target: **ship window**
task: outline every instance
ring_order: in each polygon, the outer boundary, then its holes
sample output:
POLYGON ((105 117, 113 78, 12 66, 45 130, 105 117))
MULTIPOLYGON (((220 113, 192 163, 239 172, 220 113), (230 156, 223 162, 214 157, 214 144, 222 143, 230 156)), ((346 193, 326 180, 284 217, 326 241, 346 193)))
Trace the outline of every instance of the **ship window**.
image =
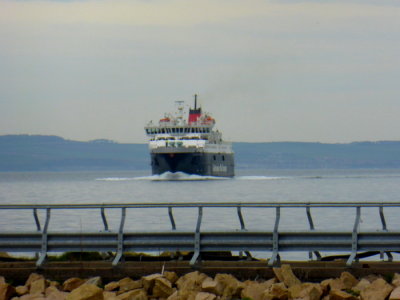
POLYGON ((224 162, 225 160, 225 158, 223 154, 222 159, 224 162))
POLYGON ((216 156, 214 154, 213 158, 215 162, 216 159, 216 156))
POLYGON ((162 133, 166 133, 164 127, 162 130, 162 133))

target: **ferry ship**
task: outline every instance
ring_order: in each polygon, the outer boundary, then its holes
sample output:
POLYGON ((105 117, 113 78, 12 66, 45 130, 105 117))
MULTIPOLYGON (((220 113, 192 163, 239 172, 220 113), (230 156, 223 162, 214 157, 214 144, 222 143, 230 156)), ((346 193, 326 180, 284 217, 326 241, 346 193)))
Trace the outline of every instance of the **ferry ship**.
POLYGON ((185 110, 184 101, 176 101, 177 111, 173 113, 166 114, 156 125, 152 120, 145 127, 145 131, 149 139, 149 148, 151 159, 152 174, 154 175, 169 172, 175 173, 180 172, 205 176, 230 177, 234 177, 234 153, 232 147, 232 143, 222 141, 222 135, 218 130, 214 130, 215 121, 210 114, 202 111, 202 108, 197 106, 197 95, 194 96, 194 108, 189 108, 188 112, 185 110))

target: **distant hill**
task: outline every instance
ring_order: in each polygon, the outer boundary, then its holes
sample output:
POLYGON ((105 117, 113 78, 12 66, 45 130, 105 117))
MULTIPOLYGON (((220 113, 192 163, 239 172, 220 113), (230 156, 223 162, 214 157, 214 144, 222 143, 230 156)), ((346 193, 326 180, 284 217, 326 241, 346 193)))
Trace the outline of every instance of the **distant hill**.
MULTIPOLYGON (((104 139, 82 142, 67 140, 57 136, 27 135, 5 135, 0 137, 0 171, 66 171, 89 170, 145 170, 150 169, 150 160, 146 144, 123 144, 104 139)), ((344 144, 303 143, 297 142, 247 143, 234 143, 236 167, 243 169, 277 169, 281 168, 294 169, 339 168, 400 168, 400 141, 383 141, 381 142, 359 142, 344 144)))
POLYGON ((86 142, 81 142, 68 140, 55 136, 25 135, 8 135, 4 136, 0 136, 0 171, 65 171, 88 170, 121 170, 144 169, 149 168, 149 159, 147 151, 147 145, 143 144, 121 144, 106 140, 97 140, 86 142))
POLYGON ((291 142, 253 143, 235 143, 234 147, 237 154, 237 161, 241 168, 257 168, 257 166, 263 168, 278 169, 282 168, 291 169, 307 169, 334 168, 338 169, 357 168, 400 168, 400 141, 382 141, 380 142, 356 142, 344 144, 334 144, 291 142))

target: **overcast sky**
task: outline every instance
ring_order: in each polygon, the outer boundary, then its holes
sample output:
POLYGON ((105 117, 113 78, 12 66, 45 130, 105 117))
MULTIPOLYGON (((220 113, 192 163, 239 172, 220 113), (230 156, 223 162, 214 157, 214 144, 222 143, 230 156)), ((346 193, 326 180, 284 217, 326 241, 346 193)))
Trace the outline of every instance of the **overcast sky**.
POLYGON ((400 140, 400 0, 289 1, 269 0, 134 0, 24 1, 0 0, 0 134, 48 134, 81 141, 104 138, 119 142, 142 143, 146 141, 143 126, 150 120, 158 120, 166 112, 174 110, 176 100, 193 101, 193 94, 198 93, 203 109, 212 113, 226 140, 256 142, 283 141, 315 141, 332 143, 371 140, 400 140))

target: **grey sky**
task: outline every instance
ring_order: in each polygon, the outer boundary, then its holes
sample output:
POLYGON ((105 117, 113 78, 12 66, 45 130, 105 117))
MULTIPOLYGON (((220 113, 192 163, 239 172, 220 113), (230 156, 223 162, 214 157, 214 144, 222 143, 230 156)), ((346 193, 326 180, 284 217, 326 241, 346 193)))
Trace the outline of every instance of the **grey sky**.
POLYGON ((106 138, 122 142, 146 142, 143 127, 150 119, 157 120, 166 112, 174 110, 174 100, 185 100, 192 104, 193 93, 198 93, 202 107, 217 119, 217 126, 227 139, 234 141, 301 141, 344 142, 366 140, 400 140, 400 1, 281 1, 249 0, 195 1, 179 0, 149 1, 127 0, 53 1, 18 1, 0 0, 0 134, 54 134, 70 139, 84 140, 106 138))

